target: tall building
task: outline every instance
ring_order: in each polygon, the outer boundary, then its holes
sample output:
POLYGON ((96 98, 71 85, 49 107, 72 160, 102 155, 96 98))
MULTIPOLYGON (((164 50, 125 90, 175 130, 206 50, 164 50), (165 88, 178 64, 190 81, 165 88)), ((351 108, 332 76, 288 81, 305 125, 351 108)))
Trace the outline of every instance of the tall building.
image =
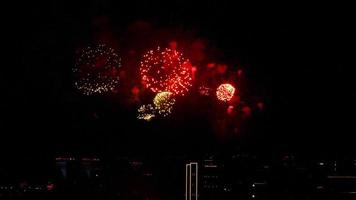
POLYGON ((185 199, 188 200, 197 200, 198 198, 198 163, 196 162, 191 162, 188 164, 186 164, 186 169, 185 192, 185 199))

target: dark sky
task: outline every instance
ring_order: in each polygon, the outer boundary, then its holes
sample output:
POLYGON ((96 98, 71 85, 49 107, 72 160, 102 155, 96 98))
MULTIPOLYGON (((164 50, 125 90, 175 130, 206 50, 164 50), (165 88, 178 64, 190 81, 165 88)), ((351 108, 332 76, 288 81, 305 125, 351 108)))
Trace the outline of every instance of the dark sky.
POLYGON ((262 152, 269 150, 275 152, 309 152, 324 153, 355 152, 356 132, 355 113, 356 109, 355 48, 355 30, 352 24, 352 14, 346 10, 333 8, 326 10, 315 9, 310 6, 280 5, 257 5, 228 1, 207 1, 203 3, 186 1, 146 2, 142 1, 83 1, 67 2, 53 0, 42 2, 32 2, 25 5, 16 5, 15 12, 8 16, 11 48, 11 53, 16 58, 12 60, 7 59, 3 62, 5 101, 2 105, 2 142, 5 155, 14 152, 111 152, 144 152, 148 149, 153 152, 165 150, 169 152, 179 152, 186 148, 194 152, 197 146, 202 149, 221 148, 209 135, 209 127, 199 114, 191 116, 183 122, 169 121, 159 121, 149 125, 143 125, 136 121, 134 111, 111 99, 89 98, 80 97, 73 92, 71 70, 73 63, 73 53, 78 45, 88 40, 95 31, 92 25, 94 18, 103 17, 110 20, 112 30, 119 35, 124 33, 128 26, 138 20, 145 21, 157 28, 181 28, 194 31, 198 35, 207 39, 224 54, 223 59, 233 60, 237 57, 246 67, 246 78, 250 84, 251 90, 257 91, 266 104, 266 108, 263 114, 249 121, 244 138, 230 143, 241 145, 248 150, 262 152), (100 119, 95 121, 92 117, 93 110, 100 114, 100 119))

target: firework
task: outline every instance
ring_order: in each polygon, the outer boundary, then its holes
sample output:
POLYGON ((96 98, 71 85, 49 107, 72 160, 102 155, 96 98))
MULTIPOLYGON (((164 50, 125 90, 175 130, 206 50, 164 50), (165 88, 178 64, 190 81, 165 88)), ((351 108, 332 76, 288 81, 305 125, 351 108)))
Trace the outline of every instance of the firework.
POLYGON ((226 102, 230 101, 234 95, 235 91, 235 88, 230 84, 221 84, 217 89, 216 93, 218 100, 226 102))
POLYGON ((146 105, 142 105, 138 110, 138 117, 136 118, 141 119, 148 121, 151 121, 155 116, 155 108, 150 104, 146 105))
POLYGON ((201 95, 205 96, 209 96, 211 91, 212 90, 208 87, 203 85, 199 87, 198 90, 201 95))
POLYGON ((104 44, 100 44, 95 46, 90 46, 86 48, 79 52, 76 61, 75 66, 73 69, 74 75, 76 79, 75 84, 74 82, 75 87, 86 95, 98 94, 107 92, 112 91, 117 87, 119 80, 117 75, 119 66, 121 68, 121 60, 115 50, 109 47, 104 44))
POLYGON ((158 46, 157 50, 151 50, 144 54, 142 61, 141 60, 140 70, 142 81, 145 87, 156 93, 166 91, 170 92, 175 95, 184 95, 190 88, 192 84, 192 67, 189 61, 183 57, 182 53, 175 50, 169 49, 161 50, 158 46))
POLYGON ((160 115, 164 116, 164 117, 169 115, 172 112, 173 106, 175 103, 175 99, 173 98, 173 94, 170 92, 159 92, 155 97, 153 101, 154 104, 156 109, 160 115))

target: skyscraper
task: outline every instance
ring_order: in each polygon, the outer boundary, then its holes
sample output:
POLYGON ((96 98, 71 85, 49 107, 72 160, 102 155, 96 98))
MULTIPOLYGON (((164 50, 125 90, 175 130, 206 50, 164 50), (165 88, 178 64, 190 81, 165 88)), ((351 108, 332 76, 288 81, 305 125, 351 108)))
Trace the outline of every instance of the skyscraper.
POLYGON ((191 162, 188 164, 186 164, 186 169, 185 192, 185 199, 188 200, 197 200, 198 198, 198 163, 196 162, 191 162))

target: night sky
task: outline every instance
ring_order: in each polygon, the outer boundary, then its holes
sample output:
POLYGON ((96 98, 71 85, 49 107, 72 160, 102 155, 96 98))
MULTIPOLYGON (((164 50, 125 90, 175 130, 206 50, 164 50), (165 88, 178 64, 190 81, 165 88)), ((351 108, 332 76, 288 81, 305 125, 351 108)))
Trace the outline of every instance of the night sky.
MULTIPOLYGON (((356 131, 356 104, 355 53, 356 35, 352 16, 345 10, 321 10, 305 6, 285 5, 269 5, 258 7, 253 4, 212 1, 200 2, 181 1, 151 2, 102 0, 66 2, 52 0, 17 5, 13 14, 8 16, 10 24, 7 30, 11 35, 8 40, 11 44, 10 52, 15 59, 3 59, 2 66, 5 71, 2 80, 3 94, 1 108, 1 127, 2 155, 14 155, 21 156, 29 154, 45 155, 67 153, 82 154, 102 154, 191 153, 211 151, 227 148, 264 153, 282 153, 291 152, 307 154, 330 154, 355 153, 356 131), (74 64, 74 53, 79 46, 89 43, 103 31, 123 49, 123 54, 132 47, 139 48, 149 46, 131 38, 129 29, 139 22, 147 24, 158 32, 169 32, 157 37, 163 43, 170 40, 170 33, 178 33, 174 36, 179 38, 181 31, 207 42, 217 60, 243 66, 246 91, 254 99, 262 99, 266 107, 262 113, 253 115, 244 123, 244 133, 239 137, 227 141, 217 139, 212 133, 212 128, 206 116, 205 107, 194 101, 185 100, 186 106, 181 105, 177 118, 143 123, 136 119, 136 107, 125 104, 125 96, 85 97, 74 90, 71 69, 74 64)), ((137 76, 127 78, 136 80, 137 76)))

